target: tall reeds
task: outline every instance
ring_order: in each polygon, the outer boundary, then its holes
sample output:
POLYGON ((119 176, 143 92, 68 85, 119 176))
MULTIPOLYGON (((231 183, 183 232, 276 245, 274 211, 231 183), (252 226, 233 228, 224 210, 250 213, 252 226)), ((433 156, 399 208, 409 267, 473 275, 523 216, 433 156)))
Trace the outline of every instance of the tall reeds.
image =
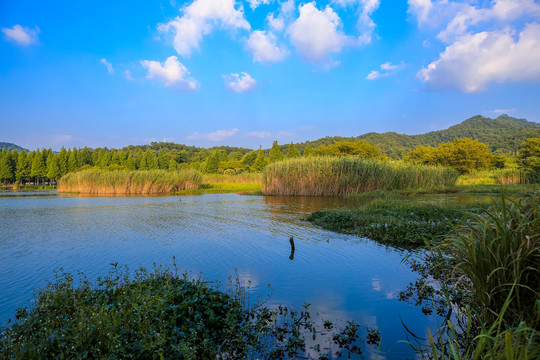
POLYGON ((274 163, 267 166, 263 173, 263 195, 294 195, 315 196, 356 194, 379 189, 396 189, 417 188, 430 189, 438 187, 455 185, 458 175, 455 170, 448 168, 385 162, 355 157, 312 157, 308 158, 293 159, 274 163))
POLYGON ((176 171, 157 170, 137 171, 124 170, 116 171, 110 171, 95 169, 90 169, 72 173, 68 173, 59 180, 58 185, 58 191, 63 192, 77 192, 87 194, 158 194, 169 193, 173 191, 198 189, 202 181, 202 174, 196 170, 188 169, 184 169, 176 171))

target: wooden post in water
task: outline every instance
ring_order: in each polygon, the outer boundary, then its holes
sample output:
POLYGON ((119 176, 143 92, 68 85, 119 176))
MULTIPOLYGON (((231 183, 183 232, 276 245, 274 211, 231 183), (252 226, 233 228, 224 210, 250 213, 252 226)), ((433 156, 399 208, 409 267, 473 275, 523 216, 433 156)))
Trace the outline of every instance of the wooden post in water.
POLYGON ((295 247, 294 240, 292 236, 289 240, 291 247, 291 251, 289 259, 292 260, 294 259, 295 247))

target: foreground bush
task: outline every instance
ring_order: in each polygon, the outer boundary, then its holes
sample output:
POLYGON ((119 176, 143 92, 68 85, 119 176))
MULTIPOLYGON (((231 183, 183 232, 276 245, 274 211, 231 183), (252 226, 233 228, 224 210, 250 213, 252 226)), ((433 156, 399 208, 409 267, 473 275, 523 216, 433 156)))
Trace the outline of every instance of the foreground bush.
POLYGON ((158 170, 125 170, 111 171, 95 169, 88 169, 79 172, 69 173, 61 178, 58 183, 58 191, 65 192, 76 192, 88 194, 158 194, 169 193, 173 191, 188 190, 197 189, 202 182, 202 173, 191 169, 186 169, 174 171, 158 170))
POLYGON ((396 189, 419 188, 431 189, 437 187, 454 185, 458 176, 456 171, 446 168, 386 162, 355 157, 309 157, 311 158, 293 159, 270 164, 266 167, 263 174, 263 195, 296 195, 319 196, 357 194, 363 192, 381 189, 396 189))
POLYGON ((280 306, 273 311, 258 303, 250 308, 246 291, 237 280, 230 282, 228 292, 223 292, 199 279, 192 279, 186 274, 179 276, 173 271, 157 268, 152 272, 142 269, 138 270, 133 278, 113 264, 114 268, 108 276, 93 283, 82 276, 76 281, 70 274, 58 273, 56 280, 37 293, 34 305, 30 309, 22 308, 17 311, 16 321, 11 328, 0 329, 0 358, 5 359, 241 359, 257 358, 274 359, 305 357, 307 353, 320 355, 321 359, 328 358, 328 353, 321 353, 322 345, 316 344, 307 350, 305 335, 327 345, 332 341, 337 355, 361 354, 358 324, 351 322, 340 332, 331 335, 332 323, 326 320, 322 331, 315 328, 306 304, 300 312, 280 306))

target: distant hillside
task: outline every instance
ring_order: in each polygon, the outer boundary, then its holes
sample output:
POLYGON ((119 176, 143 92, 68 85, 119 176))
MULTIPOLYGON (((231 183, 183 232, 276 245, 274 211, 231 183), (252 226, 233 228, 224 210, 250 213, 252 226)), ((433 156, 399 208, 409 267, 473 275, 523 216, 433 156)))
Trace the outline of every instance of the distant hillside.
POLYGON ((12 143, 4 142, 0 142, 0 151, 5 148, 8 150, 15 150, 20 151, 24 150, 29 151, 26 149, 22 148, 22 147, 12 143))
POLYGON ((514 118, 507 115, 502 115, 497 118, 493 119, 477 115, 447 129, 429 132, 425 134, 415 135, 407 135, 394 132, 379 133, 371 132, 355 137, 327 137, 314 141, 310 141, 300 144, 298 148, 303 149, 308 144, 313 148, 323 145, 327 145, 337 141, 353 141, 364 140, 377 146, 388 156, 396 159, 405 155, 411 150, 421 145, 435 147, 442 143, 452 141, 457 138, 468 137, 487 144, 491 150, 508 154, 516 154, 524 140, 531 137, 540 137, 540 124, 521 119, 514 118))

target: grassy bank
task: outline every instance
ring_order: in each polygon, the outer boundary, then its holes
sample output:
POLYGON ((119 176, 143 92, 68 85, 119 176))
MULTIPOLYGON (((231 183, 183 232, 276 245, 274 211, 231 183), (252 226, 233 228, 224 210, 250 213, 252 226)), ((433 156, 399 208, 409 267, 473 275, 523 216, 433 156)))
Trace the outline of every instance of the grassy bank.
POLYGON ((58 191, 63 192, 75 192, 87 194, 164 194, 189 189, 198 189, 202 181, 202 175, 198 171, 187 169, 175 171, 157 170, 145 170, 132 171, 126 170, 110 171, 95 169, 89 169, 73 173, 69 173, 61 178, 58 183, 58 191))
POLYGON ((213 194, 232 193, 236 193, 244 195, 261 195, 261 182, 221 182, 209 183, 203 182, 198 189, 191 190, 187 190, 179 191, 178 194, 185 195, 213 194))
POLYGON ((263 172, 263 194, 268 195, 332 196, 354 194, 381 189, 396 189, 419 188, 431 189, 435 187, 448 186, 455 184, 458 174, 454 170, 447 168, 434 167, 385 162, 360 158, 346 157, 311 157, 278 162, 268 165, 263 172))

